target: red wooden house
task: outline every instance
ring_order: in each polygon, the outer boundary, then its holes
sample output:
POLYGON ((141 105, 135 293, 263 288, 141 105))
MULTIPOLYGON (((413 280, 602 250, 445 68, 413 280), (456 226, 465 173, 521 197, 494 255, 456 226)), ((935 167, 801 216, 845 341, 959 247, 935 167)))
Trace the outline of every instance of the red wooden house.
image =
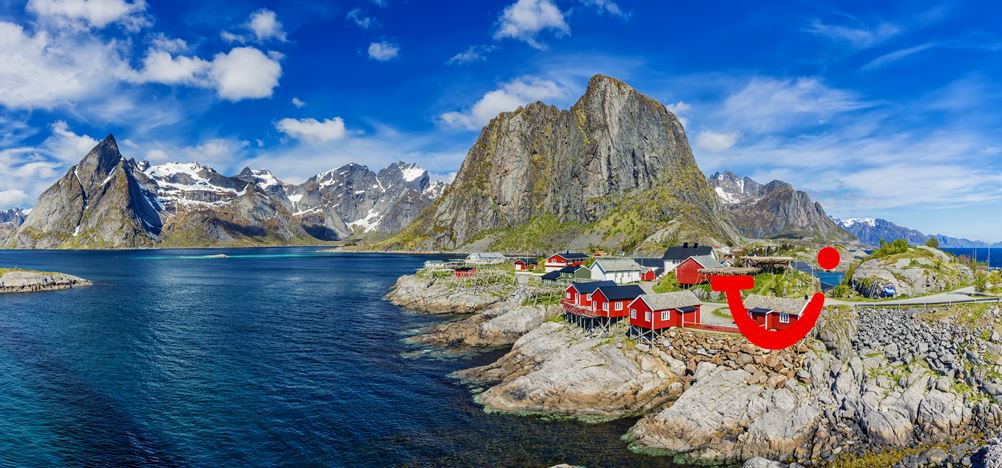
POLYGON ((750 295, 744 302, 746 310, 754 321, 767 330, 784 330, 799 320, 808 301, 799 299, 750 295))
POLYGON ((629 304, 638 297, 644 294, 644 290, 636 285, 625 285, 623 286, 603 286, 599 288, 593 293, 591 298, 592 308, 596 316, 607 318, 621 318, 627 316, 629 304))
POLYGON ((538 262, 534 259, 519 259, 514 262, 514 269, 517 271, 527 271, 535 268, 538 262))
POLYGON ((630 303, 629 310, 630 336, 639 336, 644 339, 651 339, 662 330, 673 327, 684 327, 688 324, 699 324, 701 319, 700 314, 701 302, 692 292, 688 290, 661 294, 646 294, 639 297, 630 303))
POLYGON ((454 276, 457 278, 470 278, 475 277, 477 272, 476 268, 470 267, 460 267, 454 269, 454 276))
POLYGON ((554 271, 569 266, 576 266, 583 265, 584 261, 589 258, 587 254, 575 252, 565 252, 552 255, 547 258, 545 266, 546 272, 554 271))
POLYGON ((690 286, 707 282, 709 281, 709 275, 701 272, 701 270, 709 268, 719 268, 723 266, 714 258, 708 255, 690 257, 681 263, 675 270, 677 284, 683 286, 690 286))
POLYGON ((615 286, 617 284, 612 281, 588 281, 584 282, 575 282, 570 284, 565 291, 565 298, 560 302, 565 305, 565 310, 569 307, 586 309, 586 312, 591 310, 592 306, 592 295, 598 288, 603 287, 615 286))
POLYGON ((645 267, 645 269, 641 275, 641 281, 655 281, 657 278, 657 269, 652 267, 645 267))

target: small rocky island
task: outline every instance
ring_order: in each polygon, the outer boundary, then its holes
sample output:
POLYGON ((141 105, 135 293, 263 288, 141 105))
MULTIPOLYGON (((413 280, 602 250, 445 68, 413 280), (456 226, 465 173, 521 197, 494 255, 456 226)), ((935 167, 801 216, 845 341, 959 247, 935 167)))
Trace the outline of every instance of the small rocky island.
POLYGON ((92 285, 89 281, 75 276, 61 273, 35 271, 15 269, 0 269, 0 293, 21 293, 59 290, 92 285))

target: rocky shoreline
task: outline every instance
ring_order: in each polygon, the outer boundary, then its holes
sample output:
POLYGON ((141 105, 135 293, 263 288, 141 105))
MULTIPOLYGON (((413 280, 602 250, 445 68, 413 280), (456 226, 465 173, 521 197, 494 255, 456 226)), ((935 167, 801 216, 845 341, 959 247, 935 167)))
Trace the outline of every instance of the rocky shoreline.
POLYGON ((453 377, 475 389, 475 400, 490 412, 565 417, 594 422, 626 417, 641 417, 624 437, 633 451, 669 456, 686 463, 769 463, 773 460, 811 465, 871 463, 877 459, 901 466, 934 466, 980 462, 1002 452, 997 439, 983 448, 981 442, 995 436, 1002 425, 998 376, 1002 374, 1002 340, 998 332, 984 333, 984 323, 998 328, 1000 313, 997 308, 974 314, 981 322, 955 317, 954 311, 878 309, 839 307, 826 311, 813 336, 793 347, 778 352, 759 349, 738 336, 688 330, 672 330, 651 346, 626 339, 623 323, 606 330, 587 331, 553 318, 560 313, 538 306, 522 307, 518 289, 505 298, 448 287, 433 280, 403 277, 387 298, 403 307, 427 313, 461 313, 463 318, 437 326, 412 341, 443 347, 488 347, 513 343, 510 351, 492 364, 453 373, 453 377))
POLYGON ((22 293, 60 290, 92 285, 88 280, 67 274, 48 272, 41 272, 22 270, 4 270, 0 276, 0 293, 22 293))

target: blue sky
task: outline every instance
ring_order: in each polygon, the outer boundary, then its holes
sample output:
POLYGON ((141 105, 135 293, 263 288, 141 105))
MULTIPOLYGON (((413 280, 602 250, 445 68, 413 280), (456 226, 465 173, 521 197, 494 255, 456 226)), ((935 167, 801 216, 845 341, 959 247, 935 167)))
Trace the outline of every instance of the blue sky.
POLYGON ((104 135, 114 132, 126 156, 158 162, 198 160, 231 174, 246 165, 271 169, 279 177, 293 182, 351 161, 378 168, 396 160, 415 161, 444 179, 456 171, 483 123, 495 114, 538 99, 566 108, 581 95, 589 77, 598 72, 618 77, 665 103, 683 119, 697 161, 706 174, 726 169, 765 182, 777 177, 807 191, 835 217, 878 216, 925 231, 998 241, 1002 235, 1002 139, 1002 34, 997 5, 959 1, 941 7, 908 2, 629 2, 622 0, 382 1, 252 1, 0 0, 0 207, 27 206, 104 135))

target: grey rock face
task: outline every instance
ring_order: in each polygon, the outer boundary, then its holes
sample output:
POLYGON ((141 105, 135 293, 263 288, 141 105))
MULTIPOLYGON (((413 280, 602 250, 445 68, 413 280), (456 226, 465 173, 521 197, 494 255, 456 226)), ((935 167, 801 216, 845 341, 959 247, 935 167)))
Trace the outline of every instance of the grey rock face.
POLYGON ((397 163, 375 174, 362 166, 346 166, 341 172, 329 171, 298 186, 283 183, 268 171, 247 168, 235 177, 227 176, 199 163, 169 163, 155 166, 125 158, 120 153, 113 137, 109 135, 64 176, 44 193, 26 218, 19 212, 4 212, 0 221, 0 241, 15 248, 44 248, 95 247, 108 248, 305 243, 318 239, 331 240, 371 231, 391 232, 408 223, 442 191, 442 183, 432 184, 426 171, 411 164, 397 163))
POLYGON ((709 180, 721 201, 728 207, 731 221, 742 235, 753 238, 805 238, 824 241, 837 240, 849 240, 853 237, 833 221, 825 212, 820 203, 814 202, 807 193, 796 190, 786 182, 775 181, 762 185, 747 177, 741 178, 729 172, 713 174, 709 180))
POLYGON ((375 173, 365 166, 351 164, 314 176, 301 185, 286 187, 285 191, 297 215, 310 232, 319 237, 342 238, 371 232, 394 233, 411 223, 443 190, 444 182, 432 182, 427 171, 413 164, 398 162, 375 173))
MULTIPOLYGON (((877 258, 864 261, 855 271, 852 280, 861 285, 865 284, 894 285, 899 295, 915 296, 945 291, 963 286, 973 281, 974 276, 969 267, 960 263, 954 258, 939 250, 924 246, 915 246, 906 257, 877 258)), ((857 287, 864 295, 879 292, 878 288, 857 287)))
POLYGON ((561 223, 592 223, 600 220, 618 205, 629 205, 632 196, 643 197, 643 207, 637 209, 647 226, 674 222, 703 236, 725 242, 731 240, 734 231, 721 220, 721 208, 694 160, 681 122, 661 104, 620 81, 600 75, 592 78, 584 95, 567 111, 537 102, 495 117, 482 131, 461 167, 455 180, 429 212, 412 227, 413 233, 426 239, 427 246, 454 248, 461 246, 488 230, 513 228, 548 215, 561 223))

